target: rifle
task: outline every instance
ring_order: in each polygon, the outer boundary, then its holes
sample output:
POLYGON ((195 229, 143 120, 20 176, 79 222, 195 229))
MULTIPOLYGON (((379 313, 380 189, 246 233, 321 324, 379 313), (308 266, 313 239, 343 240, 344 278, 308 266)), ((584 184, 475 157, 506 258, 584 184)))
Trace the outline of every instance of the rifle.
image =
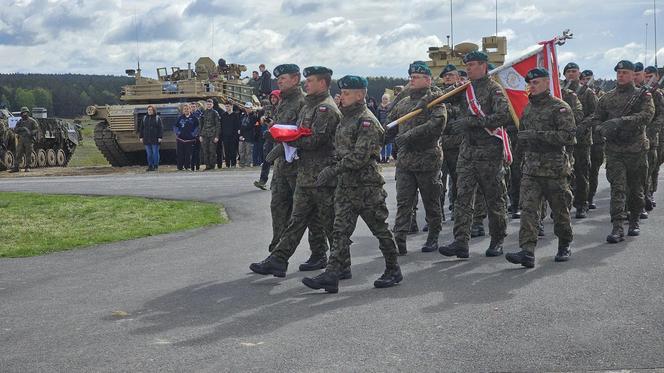
POLYGON ((650 93, 659 87, 664 83, 664 76, 657 82, 657 76, 653 74, 653 77, 645 84, 632 96, 623 109, 620 116, 624 116, 631 112, 631 111, 636 104, 639 99, 646 93, 650 93))

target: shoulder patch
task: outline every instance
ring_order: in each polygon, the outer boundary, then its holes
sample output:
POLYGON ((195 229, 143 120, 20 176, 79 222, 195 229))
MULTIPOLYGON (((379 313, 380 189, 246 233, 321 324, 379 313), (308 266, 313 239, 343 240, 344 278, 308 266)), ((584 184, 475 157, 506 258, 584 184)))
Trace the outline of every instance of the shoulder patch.
POLYGON ((370 128, 372 126, 372 122, 368 120, 362 120, 361 123, 362 128, 370 128))
POLYGON ((328 111, 328 107, 323 105, 322 105, 320 106, 319 107, 319 112, 326 112, 328 111))

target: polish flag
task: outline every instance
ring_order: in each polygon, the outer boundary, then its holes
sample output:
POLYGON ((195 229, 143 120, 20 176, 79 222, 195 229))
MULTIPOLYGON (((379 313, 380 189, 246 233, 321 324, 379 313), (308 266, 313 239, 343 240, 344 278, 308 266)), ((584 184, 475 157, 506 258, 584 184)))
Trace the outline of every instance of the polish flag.
POLYGON ((310 136, 312 131, 308 128, 298 128, 298 126, 294 124, 275 124, 269 128, 269 131, 275 141, 280 142, 291 142, 296 140, 304 136, 310 136))

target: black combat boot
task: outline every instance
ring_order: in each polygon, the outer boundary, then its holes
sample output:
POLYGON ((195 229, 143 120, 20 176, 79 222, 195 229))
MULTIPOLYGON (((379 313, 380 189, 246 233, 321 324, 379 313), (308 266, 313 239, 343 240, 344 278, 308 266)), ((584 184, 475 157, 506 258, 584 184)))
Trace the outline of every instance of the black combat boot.
POLYGON ((19 168, 15 167, 17 168, 13 168, 9 170, 9 173, 17 173, 19 172, 19 168))
POLYGON ((341 280, 352 279, 352 273, 350 268, 348 268, 343 270, 338 273, 338 279, 341 280))
POLYGON ((588 208, 592 210, 596 209, 597 207, 595 203, 592 200, 590 201, 589 202, 588 208))
POLYGON ((325 256, 319 257, 321 256, 315 256, 312 254, 308 260, 304 263, 300 264, 299 269, 301 271, 310 271, 322 269, 326 268, 327 264, 327 257, 325 256))
POLYGON ((250 270, 256 273, 263 275, 268 275, 270 274, 276 277, 285 277, 288 265, 288 262, 284 261, 283 260, 272 255, 271 255, 261 262, 255 263, 250 264, 250 270))
POLYGON ((501 238, 500 240, 492 238, 489 246, 485 253, 486 257, 495 257, 503 255, 503 241, 501 238))
POLYGON ((576 210, 576 216, 575 214, 576 219, 583 219, 587 218, 587 214, 585 208, 583 207, 578 207, 576 210))
POLYGON ((422 252, 433 252, 437 250, 438 250, 438 235, 436 235, 432 237, 428 237, 426 242, 424 246, 421 249, 422 252))
POLYGON ((654 206, 653 205, 652 196, 648 195, 646 195, 645 200, 645 210, 648 212, 652 211, 654 206))
POLYGON ((428 222, 427 224, 426 222, 424 227, 423 225, 422 232, 428 232, 429 230, 428 222))
POLYGON ((403 277, 399 266, 398 265, 386 268, 382 276, 373 283, 376 288, 385 288, 393 286, 397 284, 403 280, 403 277))
POLYGON ((608 235, 606 239, 608 243, 615 244, 624 241, 624 231, 622 225, 622 221, 618 221, 614 222, 613 228, 610 234, 608 235))
POLYGON ((564 262, 569 260, 571 256, 571 252, 569 243, 565 244, 559 244, 558 251, 555 257, 555 262, 564 262))
POLYGON ((302 279, 302 283, 306 286, 310 288, 315 290, 322 289, 329 293, 338 293, 338 288, 339 278, 337 273, 332 271, 326 271, 312 278, 306 277, 302 279))
POLYGON ((640 234, 640 230, 639 221, 631 221, 629 224, 628 232, 628 236, 639 236, 640 234))
POLYGON ((643 220, 648 219, 648 212, 643 209, 642 208, 641 214, 640 212, 639 218, 643 220))
POLYGON ((505 256, 506 260, 514 264, 519 264, 527 268, 533 268, 535 264, 534 259, 534 253, 532 253, 522 249, 521 251, 514 253, 507 253, 505 256))
POLYGON ((439 254, 450 257, 455 256, 459 258, 469 258, 469 250, 468 243, 466 242, 454 240, 452 243, 439 247, 439 254))
POLYGON ((521 214, 520 210, 516 209, 512 214, 512 216, 511 214, 512 219, 520 219, 521 215, 521 214))
POLYGON ((479 237, 481 236, 485 236, 485 232, 484 228, 483 223, 473 223, 471 227, 471 238, 479 237))
POLYGON ((406 255, 407 253, 406 235, 402 233, 398 233, 394 235, 395 240, 398 250, 398 255, 401 256, 406 255))

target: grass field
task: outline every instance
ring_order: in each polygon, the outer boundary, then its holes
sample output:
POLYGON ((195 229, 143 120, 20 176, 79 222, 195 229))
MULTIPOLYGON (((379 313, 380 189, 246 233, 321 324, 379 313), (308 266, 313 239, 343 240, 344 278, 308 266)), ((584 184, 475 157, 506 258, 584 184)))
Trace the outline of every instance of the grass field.
POLYGON ((97 122, 86 118, 80 118, 81 122, 83 139, 83 143, 78 145, 68 165, 70 167, 79 167, 102 166, 110 166, 109 164, 95 145, 93 133, 94 132, 94 128, 97 122))
POLYGON ((214 224, 222 224, 228 221, 222 206, 216 204, 185 201, 171 201, 132 197, 106 197, 63 195, 46 195, 27 193, 1 192, 0 200, 0 257, 26 257, 67 250, 74 248, 137 238, 196 228, 214 224))

